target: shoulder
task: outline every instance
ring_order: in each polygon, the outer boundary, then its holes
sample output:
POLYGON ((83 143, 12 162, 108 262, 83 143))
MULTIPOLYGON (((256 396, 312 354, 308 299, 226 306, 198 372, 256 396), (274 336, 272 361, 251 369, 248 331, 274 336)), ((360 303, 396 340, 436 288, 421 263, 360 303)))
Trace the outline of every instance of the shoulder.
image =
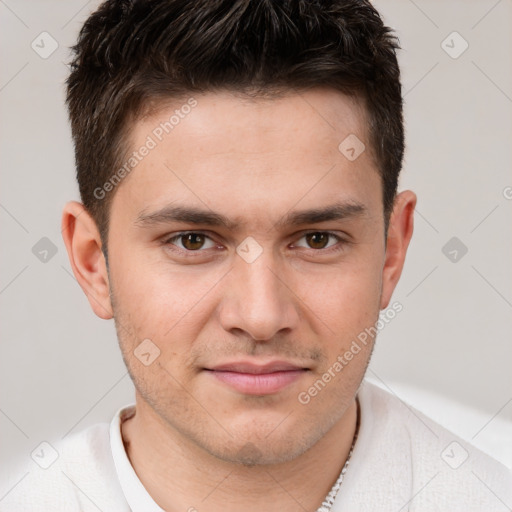
POLYGON ((379 476, 382 485, 398 485, 404 503, 410 500, 406 509, 411 510, 437 510, 464 511, 477 510, 496 511, 509 508, 512 504, 512 474, 509 469, 401 400, 396 396, 365 381, 358 394, 361 406, 361 429, 369 463, 375 463, 374 468, 367 468, 371 474, 372 469, 382 472, 379 476), (389 467, 389 473, 395 477, 393 483, 386 477, 385 466, 389 467))
POLYGON ((20 512, 38 510, 94 511, 114 509, 121 511, 120 505, 124 502, 111 452, 109 428, 109 423, 99 423, 77 433, 73 434, 58 442, 43 442, 35 449, 27 463, 18 463, 11 472, 8 482, 3 482, 0 491, 4 497, 0 503, 1 512, 20 512))

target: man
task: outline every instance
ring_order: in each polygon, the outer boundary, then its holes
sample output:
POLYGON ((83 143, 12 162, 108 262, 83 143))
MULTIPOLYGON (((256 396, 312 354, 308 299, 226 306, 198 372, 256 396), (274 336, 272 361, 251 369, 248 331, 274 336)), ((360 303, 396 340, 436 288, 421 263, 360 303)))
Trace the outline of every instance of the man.
POLYGON ((505 510, 512 505, 509 473, 504 467, 383 391, 362 381, 374 346, 380 311, 398 312, 401 305, 391 302, 413 231, 414 192, 396 192, 404 147, 400 77, 395 53, 398 44, 373 7, 366 1, 169 0, 107 1, 86 21, 74 50, 67 100, 75 143, 77 171, 82 203, 68 202, 63 212, 63 234, 73 271, 97 317, 114 319, 122 354, 136 388, 136 404, 122 408, 109 425, 95 425, 57 446, 59 457, 48 469, 31 473, 1 504, 6 510, 203 511, 356 511, 505 510), (445 451, 460 463, 448 465, 441 455, 445 451))

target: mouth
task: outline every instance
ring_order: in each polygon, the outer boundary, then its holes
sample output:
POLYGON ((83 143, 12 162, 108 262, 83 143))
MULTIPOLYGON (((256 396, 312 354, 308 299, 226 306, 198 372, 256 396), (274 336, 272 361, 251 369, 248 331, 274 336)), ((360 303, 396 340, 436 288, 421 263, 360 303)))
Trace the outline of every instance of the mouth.
POLYGON ((283 361, 272 361, 265 364, 257 364, 246 361, 239 361, 219 365, 211 368, 204 369, 216 379, 231 388, 243 394, 252 395, 267 395, 276 393, 284 389, 302 377, 310 369, 283 361))

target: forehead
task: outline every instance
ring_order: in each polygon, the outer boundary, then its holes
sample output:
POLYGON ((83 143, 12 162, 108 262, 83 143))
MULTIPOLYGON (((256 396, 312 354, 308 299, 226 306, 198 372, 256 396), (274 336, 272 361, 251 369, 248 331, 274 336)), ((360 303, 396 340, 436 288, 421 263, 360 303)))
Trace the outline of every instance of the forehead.
POLYGON ((226 91, 194 95, 162 104, 152 115, 134 123, 129 140, 130 152, 140 153, 144 146, 150 147, 122 183, 114 198, 143 208, 160 207, 178 199, 203 207, 236 211, 239 216, 254 211, 271 207, 290 208, 299 201, 317 207, 319 202, 344 200, 362 202, 380 197, 379 179, 369 147, 365 111, 359 101, 330 89, 316 89, 305 92, 292 93, 276 98, 249 98, 226 91), (347 144, 362 152, 355 160, 346 153, 347 144))
POLYGON ((362 140, 367 138, 366 112, 361 99, 343 94, 330 88, 315 88, 307 91, 282 92, 279 96, 252 97, 237 91, 221 90, 207 93, 184 96, 178 100, 162 101, 152 105, 151 114, 134 125, 130 138, 132 143, 139 141, 149 132, 154 134, 157 139, 165 138, 167 143, 172 144, 173 137, 166 137, 169 135, 202 138, 205 143, 209 140, 222 143, 222 147, 260 151, 264 142, 264 148, 283 147, 279 134, 293 135, 293 139, 288 138, 290 148, 303 138, 307 138, 308 143, 306 147, 310 147, 316 142, 325 141, 327 133, 334 141, 350 133, 357 134, 362 140))

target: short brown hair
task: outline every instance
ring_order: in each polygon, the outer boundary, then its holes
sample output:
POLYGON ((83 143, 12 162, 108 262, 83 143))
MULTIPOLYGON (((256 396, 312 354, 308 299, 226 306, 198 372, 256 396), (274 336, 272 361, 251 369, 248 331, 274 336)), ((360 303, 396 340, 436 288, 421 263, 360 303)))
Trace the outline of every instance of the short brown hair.
POLYGON ((67 100, 75 148, 77 176, 82 201, 97 223, 106 252, 109 210, 114 191, 99 199, 95 193, 121 165, 128 150, 129 127, 157 101, 183 97, 194 93, 225 89, 254 95, 271 96, 280 92, 326 86, 362 99, 367 110, 369 141, 382 181, 386 227, 393 204, 404 152, 404 137, 400 75, 396 54, 398 42, 369 1, 359 0, 107 0, 85 22, 73 51, 70 76, 67 81, 67 100))

